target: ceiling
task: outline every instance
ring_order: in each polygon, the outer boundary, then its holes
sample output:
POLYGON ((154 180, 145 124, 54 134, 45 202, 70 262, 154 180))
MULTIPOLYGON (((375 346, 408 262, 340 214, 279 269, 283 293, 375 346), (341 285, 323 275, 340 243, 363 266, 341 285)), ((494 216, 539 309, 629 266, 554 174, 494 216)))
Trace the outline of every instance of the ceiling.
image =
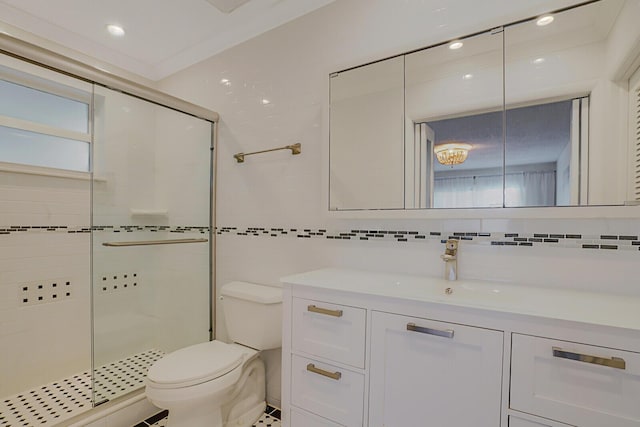
POLYGON ((330 3, 335 0, 87 0, 0 0, 0 20, 4 23, 110 64, 152 80, 158 80, 231 47, 330 3), (113 23, 123 26, 127 34, 119 39, 106 32, 106 25, 113 23), (214 4, 226 10, 237 8, 228 13, 221 12, 214 4))

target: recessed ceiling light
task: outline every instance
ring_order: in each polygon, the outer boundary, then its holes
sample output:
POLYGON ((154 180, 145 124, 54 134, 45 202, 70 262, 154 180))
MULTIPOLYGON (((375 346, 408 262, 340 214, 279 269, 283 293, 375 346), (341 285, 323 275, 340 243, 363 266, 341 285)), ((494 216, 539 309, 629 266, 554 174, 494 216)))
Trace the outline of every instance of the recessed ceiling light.
POLYGON ((463 47, 463 42, 459 41, 454 41, 449 44, 449 49, 454 50, 455 50, 459 49, 463 47))
POLYGON ((545 58, 541 57, 533 60, 532 63, 536 65, 539 65, 545 62, 546 60, 545 58))
POLYGON ((470 74, 466 74, 461 77, 465 80, 469 80, 473 78, 474 77, 473 74, 468 73, 470 74))
POLYGON ((262 101, 261 101, 263 105, 267 105, 271 103, 271 101, 267 99, 262 99, 262 101))
POLYGON ((114 24, 108 24, 106 27, 108 32, 113 36, 117 37, 121 37, 125 35, 125 31, 121 26, 114 24))
POLYGON ((220 81, 221 84, 228 86, 232 85, 231 84, 230 80, 226 79, 227 78, 222 78, 220 81))
POLYGON ((541 17, 536 21, 536 25, 541 26, 545 26, 550 24, 554 21, 554 17, 551 15, 546 15, 541 17))

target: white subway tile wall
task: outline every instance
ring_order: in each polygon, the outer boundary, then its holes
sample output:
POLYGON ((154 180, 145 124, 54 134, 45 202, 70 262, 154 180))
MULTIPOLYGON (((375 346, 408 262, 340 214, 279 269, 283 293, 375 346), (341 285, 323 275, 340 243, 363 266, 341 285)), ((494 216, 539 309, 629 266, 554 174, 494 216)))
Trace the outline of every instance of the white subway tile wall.
MULTIPOLYGON (((640 289, 632 280, 640 254, 628 241, 602 239, 602 235, 633 236, 640 234, 640 219, 506 219, 490 215, 480 219, 338 219, 327 213, 328 204, 329 74, 336 71, 557 8, 579 2, 539 0, 523 3, 498 0, 480 5, 462 2, 441 7, 432 2, 377 2, 373 8, 367 0, 334 3, 219 54, 161 81, 161 89, 221 113, 217 151, 217 226, 216 279, 218 286, 234 279, 277 284, 281 276, 328 266, 337 266, 435 276, 443 275, 442 245, 438 239, 427 239, 421 243, 400 241, 394 237, 360 239, 362 232, 348 239, 327 239, 354 230, 441 232, 443 236, 452 233, 492 233, 491 237, 472 236, 473 241, 462 241, 459 256, 459 277, 515 282, 524 284, 638 294, 640 289), (302 143, 302 153, 295 157, 284 151, 247 158, 244 164, 235 163, 232 154, 265 149, 298 142, 302 143), (279 229, 326 230, 323 236, 298 237, 284 236, 279 229), (491 244, 493 233, 498 233, 496 242, 516 242, 518 246, 491 244), (543 242, 553 234, 565 236, 557 242, 543 242), (601 249, 601 245, 618 245, 626 250, 601 249), (266 233, 250 233, 247 228, 265 228, 266 233), (582 244, 598 245, 598 249, 582 248, 582 244), (259 101, 265 97, 272 102, 266 106, 259 101), (237 228, 223 233, 222 227, 237 228), (580 240, 566 235, 581 235, 580 240)), ((276 376, 268 385, 269 401, 278 401, 280 387, 276 376)), ((218 338, 226 339, 224 320, 218 309, 216 323, 218 338)), ((279 360, 275 357, 267 362, 267 368, 277 372, 279 360)))
POLYGON ((90 368, 90 271, 90 237, 88 233, 69 233, 70 228, 80 229, 89 227, 89 181, 0 172, 0 230, 0 287, 0 379, 0 396, 7 396, 84 371, 90 368), (10 232, 20 226, 37 227, 20 232, 10 232))

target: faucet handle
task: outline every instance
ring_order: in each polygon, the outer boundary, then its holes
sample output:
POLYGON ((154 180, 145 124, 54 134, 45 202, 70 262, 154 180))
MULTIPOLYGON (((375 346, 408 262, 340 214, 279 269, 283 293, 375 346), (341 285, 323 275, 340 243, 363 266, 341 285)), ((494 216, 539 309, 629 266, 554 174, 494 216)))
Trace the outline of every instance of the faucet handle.
POLYGON ((457 253, 459 242, 457 239, 447 239, 445 247, 445 253, 441 255, 441 259, 446 263, 445 272, 445 280, 457 280, 457 253))
POLYGON ((449 254, 453 253, 454 254, 456 253, 459 245, 459 241, 456 239, 448 239, 446 242, 446 253, 449 254))
POLYGON ((451 261, 455 261, 457 258, 457 253, 459 241, 455 239, 450 239, 446 241, 445 249, 445 253, 440 256, 442 260, 446 262, 451 261))

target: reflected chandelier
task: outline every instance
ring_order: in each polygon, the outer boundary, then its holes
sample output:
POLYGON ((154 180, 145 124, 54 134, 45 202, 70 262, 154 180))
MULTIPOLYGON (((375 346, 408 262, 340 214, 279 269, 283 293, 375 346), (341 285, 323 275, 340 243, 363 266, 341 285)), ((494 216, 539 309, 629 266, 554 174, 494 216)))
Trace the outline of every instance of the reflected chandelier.
POLYGON ((463 163, 467 159, 468 153, 472 146, 471 144, 464 143, 457 141, 452 141, 434 146, 434 152, 439 163, 447 166, 451 166, 463 163))

